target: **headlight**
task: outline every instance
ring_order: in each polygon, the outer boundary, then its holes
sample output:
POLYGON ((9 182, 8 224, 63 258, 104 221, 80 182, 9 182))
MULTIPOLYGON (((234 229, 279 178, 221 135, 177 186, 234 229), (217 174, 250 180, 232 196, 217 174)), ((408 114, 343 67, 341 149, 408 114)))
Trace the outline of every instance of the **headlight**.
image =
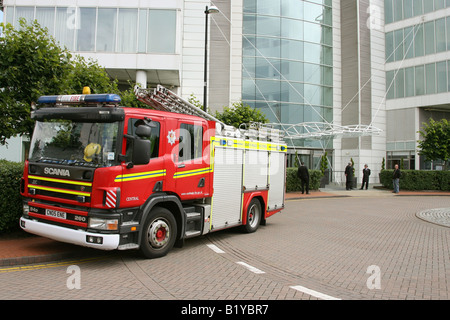
POLYGON ((91 217, 89 220, 88 227, 90 228, 102 230, 118 230, 118 219, 106 219, 91 217))

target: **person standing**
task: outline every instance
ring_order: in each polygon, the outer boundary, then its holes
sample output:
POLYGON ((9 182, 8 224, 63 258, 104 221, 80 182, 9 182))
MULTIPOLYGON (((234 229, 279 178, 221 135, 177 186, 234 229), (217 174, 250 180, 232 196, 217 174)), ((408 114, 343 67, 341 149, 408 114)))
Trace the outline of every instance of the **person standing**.
POLYGON ((363 172, 363 176, 361 190, 363 190, 365 184, 365 188, 366 190, 368 189, 369 181, 369 177, 371 173, 371 170, 369 169, 367 164, 365 164, 364 167, 363 172))
POLYGON ((302 193, 303 195, 306 188, 306 194, 309 194, 309 172, 307 168, 304 164, 304 162, 301 162, 301 165, 299 166, 297 174, 301 182, 302 193))
POLYGON ((353 169, 352 164, 353 163, 349 162, 345 169, 346 183, 346 190, 352 190, 353 188, 353 169))
POLYGON ((394 187, 393 193, 399 193, 399 180, 401 176, 401 172, 398 166, 398 164, 396 164, 394 168, 393 177, 393 189, 394 187))

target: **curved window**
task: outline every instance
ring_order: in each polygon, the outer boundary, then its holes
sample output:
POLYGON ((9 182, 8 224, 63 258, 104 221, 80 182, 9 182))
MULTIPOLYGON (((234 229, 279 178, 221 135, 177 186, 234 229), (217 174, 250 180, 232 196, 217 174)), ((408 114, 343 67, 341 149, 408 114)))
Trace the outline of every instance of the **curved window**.
POLYGON ((315 1, 283 0, 244 0, 243 39, 243 69, 242 96, 243 102, 264 112, 270 122, 293 123, 316 121, 332 121, 333 90, 332 15, 331 0, 315 1))

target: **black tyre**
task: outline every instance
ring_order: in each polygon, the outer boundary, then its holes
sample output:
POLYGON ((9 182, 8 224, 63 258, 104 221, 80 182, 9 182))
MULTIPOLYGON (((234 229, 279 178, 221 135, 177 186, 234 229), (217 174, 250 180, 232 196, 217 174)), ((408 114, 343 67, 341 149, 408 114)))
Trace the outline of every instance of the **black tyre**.
POLYGON ((177 236, 177 227, 175 219, 171 212, 165 208, 157 207, 152 210, 147 218, 142 231, 141 238, 140 250, 145 257, 150 258, 157 258, 165 256, 173 247, 177 236))
POLYGON ((247 233, 251 233, 256 231, 261 223, 262 215, 261 202, 257 199, 252 199, 248 207, 247 212, 247 222, 245 226, 244 225, 244 229, 247 233))

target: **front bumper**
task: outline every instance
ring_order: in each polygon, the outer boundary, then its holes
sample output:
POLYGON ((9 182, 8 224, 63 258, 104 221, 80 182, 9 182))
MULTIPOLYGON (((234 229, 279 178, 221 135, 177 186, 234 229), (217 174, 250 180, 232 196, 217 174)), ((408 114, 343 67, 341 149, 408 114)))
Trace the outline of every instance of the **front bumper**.
POLYGON ((34 234, 55 240, 81 246, 105 250, 114 250, 118 248, 120 239, 120 234, 102 234, 70 229, 36 221, 27 219, 21 217, 20 221, 20 225, 22 229, 30 233, 34 234), (102 237, 102 244, 88 242, 88 237, 102 237))

